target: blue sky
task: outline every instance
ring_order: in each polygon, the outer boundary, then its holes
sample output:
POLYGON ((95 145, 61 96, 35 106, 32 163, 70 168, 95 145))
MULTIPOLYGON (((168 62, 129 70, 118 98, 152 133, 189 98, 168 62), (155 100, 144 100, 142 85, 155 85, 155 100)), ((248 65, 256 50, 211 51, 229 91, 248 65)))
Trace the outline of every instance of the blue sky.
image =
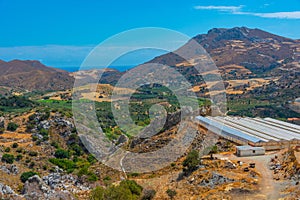
POLYGON ((191 36, 207 32, 210 28, 245 26, 252 28, 258 28, 290 38, 300 39, 300 0, 285 1, 281 0, 272 1, 262 0, 247 1, 243 0, 212 0, 185 1, 173 0, 132 0, 128 1, 100 0, 50 0, 0 0, 0 59, 6 60, 17 59, 37 59, 48 65, 57 67, 66 66, 75 66, 79 65, 92 48, 107 38, 120 32, 139 27, 161 27, 175 30, 191 36))

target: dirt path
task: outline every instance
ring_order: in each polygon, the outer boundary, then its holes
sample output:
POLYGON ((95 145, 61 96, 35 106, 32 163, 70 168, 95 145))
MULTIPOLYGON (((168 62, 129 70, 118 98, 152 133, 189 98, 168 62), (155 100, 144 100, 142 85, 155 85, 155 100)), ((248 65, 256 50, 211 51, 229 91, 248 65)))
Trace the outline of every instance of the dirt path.
POLYGON ((232 154, 228 155, 222 155, 218 154, 220 155, 216 155, 216 157, 221 158, 221 157, 230 159, 231 160, 237 160, 241 161, 245 163, 256 163, 256 169, 261 175, 261 180, 259 184, 260 191, 256 194, 246 194, 242 196, 238 196, 240 197, 237 199, 241 199, 245 200, 247 199, 266 200, 276 200, 280 198, 280 192, 282 189, 280 182, 276 182, 273 178, 273 176, 272 172, 269 168, 268 164, 270 160, 270 159, 274 157, 274 154, 270 154, 261 156, 243 157, 238 157, 232 154))

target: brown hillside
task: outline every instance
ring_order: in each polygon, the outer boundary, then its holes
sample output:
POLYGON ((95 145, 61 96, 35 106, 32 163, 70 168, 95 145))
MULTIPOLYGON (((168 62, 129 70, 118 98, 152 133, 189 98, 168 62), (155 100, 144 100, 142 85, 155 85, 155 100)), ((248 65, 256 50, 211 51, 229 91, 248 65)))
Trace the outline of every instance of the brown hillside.
POLYGON ((7 62, 0 60, 0 85, 3 86, 10 87, 16 89, 21 89, 30 91, 39 90, 37 91, 54 90, 63 90, 71 88, 73 85, 74 78, 70 76, 68 72, 54 68, 48 67, 44 65, 38 61, 30 60, 23 61, 19 60, 15 60, 7 62))

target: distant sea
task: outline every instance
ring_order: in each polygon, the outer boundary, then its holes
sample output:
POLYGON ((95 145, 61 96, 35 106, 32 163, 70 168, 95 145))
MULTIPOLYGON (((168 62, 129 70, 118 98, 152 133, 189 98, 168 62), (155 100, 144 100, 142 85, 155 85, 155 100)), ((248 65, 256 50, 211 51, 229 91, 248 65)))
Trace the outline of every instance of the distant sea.
MULTIPOLYGON (((137 65, 132 65, 130 66, 110 66, 107 68, 115 69, 119 71, 125 71, 130 69, 134 67, 135 66, 137 65)), ((61 67, 55 67, 60 69, 63 70, 70 72, 73 72, 78 71, 80 67, 76 66, 78 67, 70 66, 65 66, 61 67)), ((98 67, 98 69, 105 68, 103 67, 98 67)), ((94 68, 92 67, 88 69, 95 69, 95 66, 94 68)), ((87 68, 86 70, 88 70, 87 68)))

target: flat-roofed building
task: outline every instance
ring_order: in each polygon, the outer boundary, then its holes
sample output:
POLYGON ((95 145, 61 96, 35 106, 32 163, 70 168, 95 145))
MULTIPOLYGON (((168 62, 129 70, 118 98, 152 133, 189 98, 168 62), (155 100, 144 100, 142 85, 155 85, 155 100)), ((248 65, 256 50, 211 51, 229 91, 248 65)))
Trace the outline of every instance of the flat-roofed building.
POLYGON ((244 156, 256 156, 263 155, 265 154, 265 150, 264 147, 254 147, 250 146, 246 145, 248 146, 237 146, 236 149, 236 155, 241 157, 244 156))

